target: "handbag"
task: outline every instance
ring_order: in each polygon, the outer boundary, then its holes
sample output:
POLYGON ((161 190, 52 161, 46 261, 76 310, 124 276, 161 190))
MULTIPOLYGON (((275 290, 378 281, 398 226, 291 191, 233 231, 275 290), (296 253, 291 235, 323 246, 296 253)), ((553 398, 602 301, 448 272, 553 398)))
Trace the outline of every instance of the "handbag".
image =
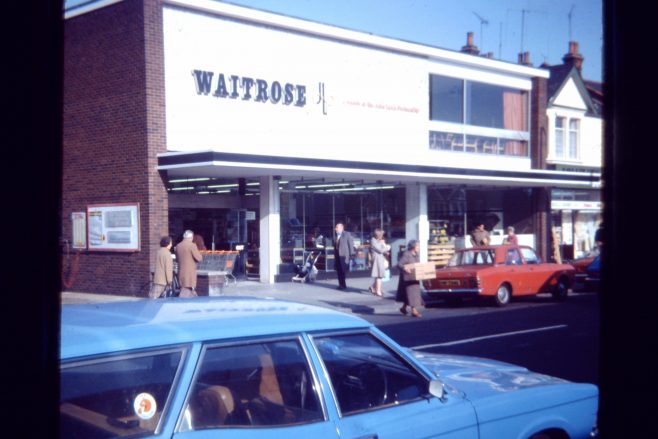
POLYGON ((166 285, 164 290, 158 298, 165 298, 178 297, 181 289, 178 279, 174 274, 173 279, 171 284, 166 285))
POLYGON ((174 292, 173 288, 171 284, 167 285, 166 285, 164 290, 159 297, 160 298, 167 298, 174 297, 174 292))
POLYGON ((384 276, 382 278, 382 282, 386 282, 390 281, 391 277, 390 269, 388 268, 386 268, 384 272, 384 276))

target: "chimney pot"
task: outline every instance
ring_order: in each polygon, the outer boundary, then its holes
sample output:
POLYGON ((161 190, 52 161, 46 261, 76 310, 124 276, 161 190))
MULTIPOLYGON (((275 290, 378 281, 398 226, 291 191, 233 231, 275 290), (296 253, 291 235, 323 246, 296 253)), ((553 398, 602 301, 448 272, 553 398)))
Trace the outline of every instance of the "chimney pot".
POLYGON ((574 41, 569 41, 569 52, 564 55, 562 59, 565 65, 571 65, 576 67, 579 72, 581 72, 584 58, 579 52, 579 46, 578 42, 574 41))
POLYGON ((473 32, 467 32, 467 43, 466 45, 462 47, 461 52, 476 55, 480 54, 479 53, 479 49, 473 43, 473 32))

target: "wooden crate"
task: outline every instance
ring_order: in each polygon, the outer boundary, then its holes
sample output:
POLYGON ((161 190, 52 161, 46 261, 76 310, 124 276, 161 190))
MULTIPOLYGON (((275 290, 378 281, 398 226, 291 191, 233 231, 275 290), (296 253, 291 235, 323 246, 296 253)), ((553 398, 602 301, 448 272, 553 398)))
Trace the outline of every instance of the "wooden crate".
POLYGON ((431 261, 426 263, 420 263, 408 264, 403 267, 411 269, 411 274, 412 280, 427 280, 436 278, 436 269, 435 265, 431 261))
POLYGON ((455 252, 455 248, 454 244, 428 244, 428 261, 434 262, 437 267, 441 267, 446 265, 455 252))

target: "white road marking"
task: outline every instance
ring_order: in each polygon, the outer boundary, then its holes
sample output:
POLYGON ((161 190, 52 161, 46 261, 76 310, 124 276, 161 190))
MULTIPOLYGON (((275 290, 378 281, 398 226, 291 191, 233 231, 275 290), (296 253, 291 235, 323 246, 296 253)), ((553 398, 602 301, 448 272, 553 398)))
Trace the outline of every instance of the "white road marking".
POLYGON ((525 330, 489 335, 485 336, 453 341, 441 343, 413 346, 412 349, 420 350, 429 348, 449 346, 468 343, 474 342, 482 340, 503 337, 516 335, 537 332, 558 329, 565 328, 569 325, 564 324, 558 325, 544 327, 525 330))

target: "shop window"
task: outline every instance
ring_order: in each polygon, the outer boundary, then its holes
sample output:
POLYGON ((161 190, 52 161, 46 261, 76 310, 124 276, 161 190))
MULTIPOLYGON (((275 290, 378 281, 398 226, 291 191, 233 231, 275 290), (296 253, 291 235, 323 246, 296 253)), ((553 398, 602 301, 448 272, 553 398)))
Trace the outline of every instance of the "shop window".
POLYGON ((473 81, 469 81, 437 75, 430 75, 430 120, 459 123, 475 126, 505 129, 517 131, 528 131, 528 95, 526 91, 473 81))
POLYGON ((470 125, 521 131, 527 130, 527 96, 526 92, 478 82, 468 81, 466 85, 467 94, 466 105, 466 124, 470 125))
POLYGON ((473 153, 502 155, 522 157, 527 157, 529 154, 528 142, 526 140, 499 138, 475 135, 466 135, 454 133, 434 131, 429 131, 429 143, 430 149, 448 151, 473 153))
POLYGON ((431 75, 431 81, 430 116, 431 120, 451 122, 459 123, 463 123, 463 87, 464 81, 460 79, 447 77, 438 75, 431 75))
POLYGON ((405 237, 405 228, 404 189, 382 184, 369 184, 361 182, 347 183, 342 182, 304 183, 292 183, 281 193, 281 264, 279 268, 279 274, 295 271, 297 265, 302 265, 309 250, 320 253, 315 266, 319 270, 334 271, 333 250, 334 227, 337 221, 343 222, 346 230, 352 234, 357 252, 357 257, 349 270, 370 270, 368 249, 372 231, 378 227, 384 228, 386 240, 405 237))

